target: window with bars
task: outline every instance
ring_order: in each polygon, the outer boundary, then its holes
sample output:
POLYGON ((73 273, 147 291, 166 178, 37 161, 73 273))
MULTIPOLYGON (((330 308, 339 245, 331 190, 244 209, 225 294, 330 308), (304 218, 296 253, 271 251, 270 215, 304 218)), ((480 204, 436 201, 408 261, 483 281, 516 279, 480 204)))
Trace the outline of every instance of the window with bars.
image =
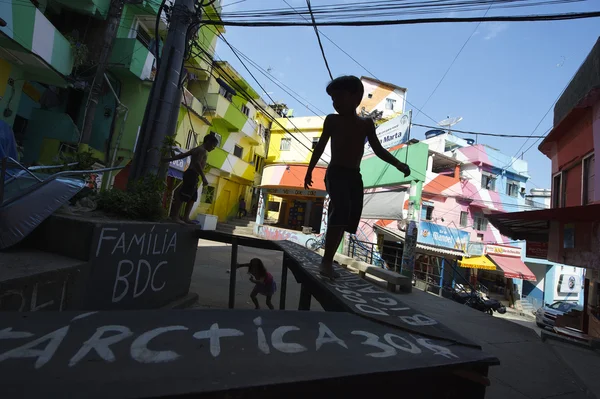
POLYGON ((385 109, 388 110, 394 110, 394 105, 396 101, 397 100, 393 99, 387 98, 386 100, 385 109))
POLYGON ((243 149, 241 146, 235 145, 234 146, 233 155, 241 159, 243 156, 243 149))
POLYGON ((507 181, 506 190, 506 194, 512 197, 517 197, 519 192, 520 187, 518 182, 510 180, 507 181))
POLYGON ((280 150, 283 151, 289 151, 291 148, 291 138, 282 138, 281 141, 280 146, 280 150))
POLYGON ((191 128, 188 133, 188 135, 186 143, 186 149, 190 149, 194 148, 198 146, 197 133, 195 133, 191 128))
POLYGON ((485 217, 481 215, 478 215, 474 217, 474 229, 480 231, 486 231, 487 229, 488 221, 485 217))
POLYGON ((219 89, 219 94, 229 101, 231 102, 232 100, 233 94, 228 90, 222 86, 220 86, 219 89))
POLYGON ((212 204, 214 200, 215 188, 216 187, 208 185, 203 187, 201 195, 201 202, 203 203, 212 204))
POLYGON ((460 213, 460 226, 463 227, 467 227, 468 223, 468 212, 462 211, 460 213))
POLYGON ((423 200, 421 211, 421 219, 429 221, 432 220, 433 213, 434 207, 432 202, 424 201, 423 200))
POLYGON ((241 108, 242 113, 243 113, 247 116, 249 116, 250 112, 250 110, 246 105, 242 105, 241 108))
POLYGON ((496 185, 495 187, 496 181, 496 177, 490 174, 484 173, 483 175, 482 173, 481 187, 488 190, 495 191, 496 189, 496 185))

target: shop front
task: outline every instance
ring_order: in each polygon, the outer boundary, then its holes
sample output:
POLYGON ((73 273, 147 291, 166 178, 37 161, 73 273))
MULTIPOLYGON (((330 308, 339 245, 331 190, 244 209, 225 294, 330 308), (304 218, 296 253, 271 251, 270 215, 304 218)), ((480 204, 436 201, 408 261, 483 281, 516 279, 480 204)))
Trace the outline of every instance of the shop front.
MULTIPOLYGON (((469 242, 469 232, 436 224, 426 221, 420 221, 416 249, 414 275, 416 282, 416 287, 436 294, 441 295, 441 288, 445 285, 450 285, 455 278, 457 261, 466 254, 469 242)), ((389 267, 401 273, 400 268, 405 237, 405 233, 397 223, 392 223, 385 227, 377 224, 373 226, 379 242, 383 242, 381 250, 382 256, 389 267)))
POLYGON ((264 238, 280 237, 292 235, 297 238, 292 241, 305 242, 314 232, 319 233, 322 229, 321 224, 326 195, 324 179, 326 169, 322 167, 316 167, 313 172, 313 186, 308 190, 304 189, 304 179, 308 165, 297 165, 275 164, 265 166, 261 182, 255 233, 264 238), (298 238, 299 233, 303 236, 298 238))
POLYGON ((493 296, 497 296, 497 299, 506 300, 512 306, 520 299, 523 293, 523 281, 536 281, 536 276, 521 259, 521 248, 512 246, 487 244, 484 248, 484 254, 480 256, 468 258, 464 258, 459 262, 459 266, 466 269, 465 273, 468 277, 470 283, 487 294, 493 296))

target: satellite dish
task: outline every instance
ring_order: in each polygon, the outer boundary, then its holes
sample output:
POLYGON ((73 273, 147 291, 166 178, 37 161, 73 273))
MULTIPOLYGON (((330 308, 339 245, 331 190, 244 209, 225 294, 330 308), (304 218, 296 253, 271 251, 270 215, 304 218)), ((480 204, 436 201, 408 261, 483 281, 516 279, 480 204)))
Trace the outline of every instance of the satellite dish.
POLYGON ((445 127, 448 129, 460 122, 464 118, 460 117, 451 117, 453 118, 448 117, 448 118, 443 120, 439 122, 438 123, 439 126, 445 127))

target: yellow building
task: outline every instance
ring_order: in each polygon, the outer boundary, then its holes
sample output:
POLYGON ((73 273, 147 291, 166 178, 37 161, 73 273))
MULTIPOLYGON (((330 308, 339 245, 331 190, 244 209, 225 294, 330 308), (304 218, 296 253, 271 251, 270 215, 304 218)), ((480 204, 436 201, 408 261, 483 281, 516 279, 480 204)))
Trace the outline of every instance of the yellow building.
MULTIPOLYGON (((205 80, 193 80, 189 82, 182 101, 184 107, 180 110, 176 139, 184 151, 202 144, 205 135, 212 131, 219 139, 219 145, 209 155, 205 172, 209 185, 199 187, 199 198, 192 212, 194 218, 201 214, 215 215, 221 223, 235 217, 238 212, 240 198, 244 197, 248 213, 258 200, 258 192, 254 188, 259 183, 267 151, 270 122, 276 115, 260 98, 254 89, 226 62, 213 62, 211 75, 205 80)), ((170 175, 174 178, 180 178, 182 172, 188 165, 171 165, 170 175)))
POLYGON ((312 117, 278 118, 272 125, 267 162, 262 177, 261 186, 266 199, 264 218, 280 227, 287 229, 300 230, 305 226, 310 226, 317 232, 320 228, 323 202, 326 195, 324 181, 325 166, 330 161, 330 147, 329 143, 317 167, 313 173, 313 187, 309 190, 304 190, 304 179, 309 161, 322 133, 325 116, 312 116, 312 117))

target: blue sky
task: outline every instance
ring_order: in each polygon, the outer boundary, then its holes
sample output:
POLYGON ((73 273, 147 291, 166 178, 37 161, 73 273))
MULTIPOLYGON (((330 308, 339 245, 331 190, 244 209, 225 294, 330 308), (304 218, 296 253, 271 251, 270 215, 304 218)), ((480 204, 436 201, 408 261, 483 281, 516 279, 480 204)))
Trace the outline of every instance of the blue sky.
MULTIPOLYGON (((407 88, 408 106, 417 116, 412 122, 430 125, 447 117, 462 116, 464 120, 455 126, 458 130, 542 136, 552 125, 553 109, 543 118, 585 58, 600 35, 600 19, 553 22, 482 23, 464 49, 441 85, 423 109, 422 107, 459 50, 476 27, 476 23, 412 25, 379 27, 322 27, 322 31, 381 80, 407 88)), ((326 112, 333 112, 330 100, 324 89, 329 80, 313 29, 309 27, 277 28, 246 28, 228 27, 226 34, 227 40, 251 59, 310 102, 311 106, 326 112)), ((592 0, 580 3, 512 9, 491 9, 488 15, 536 14, 593 11, 600 9, 600 2, 592 0)), ((538 142, 523 157, 529 164, 530 180, 527 188, 550 188, 550 160, 537 150, 538 142)), ((334 77, 345 74, 368 75, 366 71, 355 63, 326 39, 321 37, 334 77)), ((294 116, 315 115, 249 65, 250 69, 275 100, 284 102, 294 109, 294 116)), ((224 12, 288 7, 283 0, 249 0, 229 6, 237 0, 223 0, 224 12)), ((479 141, 514 156, 524 142, 523 152, 535 140, 479 137, 479 141)), ((216 48, 217 57, 228 61, 260 92, 254 81, 225 44, 220 41, 216 48)), ((347 0, 311 0, 313 5, 351 2, 347 0)), ((426 129, 414 127, 412 136, 421 140, 426 129)), ((294 7, 306 6, 305 0, 286 0, 294 7)), ((484 10, 471 13, 461 13, 456 16, 483 15, 484 10)), ((474 136, 458 135, 467 138, 474 136)))

